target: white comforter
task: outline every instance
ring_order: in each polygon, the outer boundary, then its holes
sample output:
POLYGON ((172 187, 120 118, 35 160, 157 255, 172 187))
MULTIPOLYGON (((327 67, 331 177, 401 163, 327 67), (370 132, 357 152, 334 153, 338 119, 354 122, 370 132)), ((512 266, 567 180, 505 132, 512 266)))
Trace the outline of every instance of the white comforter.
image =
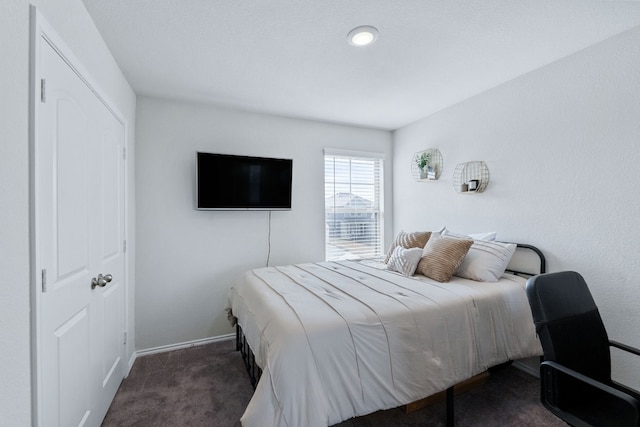
POLYGON ((254 394, 241 420, 243 426, 278 426, 301 427, 328 426, 349 418, 409 403, 445 389, 502 362, 542 354, 524 290, 524 279, 509 274, 496 283, 483 283, 457 278, 448 283, 433 282, 421 276, 410 278, 355 262, 345 261, 262 268, 247 272, 230 289, 228 306, 241 326, 263 372, 254 394))

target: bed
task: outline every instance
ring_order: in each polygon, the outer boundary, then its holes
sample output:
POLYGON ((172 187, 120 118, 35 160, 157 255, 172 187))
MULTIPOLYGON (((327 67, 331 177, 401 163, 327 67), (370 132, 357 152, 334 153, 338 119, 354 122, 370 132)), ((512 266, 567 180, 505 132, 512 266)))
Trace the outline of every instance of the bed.
POLYGON ((410 403, 444 390, 504 362, 542 354, 524 290, 526 276, 544 271, 544 257, 535 247, 520 244, 518 250, 532 250, 540 257, 537 271, 529 272, 508 269, 497 281, 485 282, 454 276, 445 284, 419 274, 405 275, 389 270, 386 264, 372 260, 323 262, 260 268, 246 272, 231 287, 226 309, 242 340, 250 374, 261 373, 253 396, 241 420, 243 426, 329 426, 350 418, 410 403))

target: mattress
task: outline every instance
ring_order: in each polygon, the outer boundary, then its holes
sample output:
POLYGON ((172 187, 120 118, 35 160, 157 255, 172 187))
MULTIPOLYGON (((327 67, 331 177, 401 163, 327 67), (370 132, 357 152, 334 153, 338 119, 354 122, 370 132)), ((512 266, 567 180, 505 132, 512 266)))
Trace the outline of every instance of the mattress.
POLYGON ((409 403, 443 390, 503 362, 542 354, 524 289, 526 279, 506 273, 498 282, 478 282, 454 277, 449 283, 439 283, 418 275, 406 277, 363 262, 342 261, 311 263, 251 270, 238 279, 230 289, 227 308, 240 325, 263 373, 253 396, 241 420, 243 426, 329 426, 350 418, 409 403))

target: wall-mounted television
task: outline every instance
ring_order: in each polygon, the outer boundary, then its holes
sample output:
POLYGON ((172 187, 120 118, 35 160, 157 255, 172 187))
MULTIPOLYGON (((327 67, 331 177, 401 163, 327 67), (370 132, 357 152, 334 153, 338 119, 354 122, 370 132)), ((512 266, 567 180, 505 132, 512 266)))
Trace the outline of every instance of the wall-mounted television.
POLYGON ((198 210, 291 210, 292 180, 292 159, 284 159, 243 156, 197 152, 196 171, 196 194, 198 210))

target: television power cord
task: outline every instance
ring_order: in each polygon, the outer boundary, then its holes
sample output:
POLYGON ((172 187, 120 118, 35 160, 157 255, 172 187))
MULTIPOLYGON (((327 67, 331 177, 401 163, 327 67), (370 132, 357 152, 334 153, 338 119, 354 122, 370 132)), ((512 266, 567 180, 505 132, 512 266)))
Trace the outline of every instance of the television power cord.
POLYGON ((266 263, 266 267, 270 266, 269 265, 270 256, 271 248, 271 215, 272 211, 270 210, 269 209, 268 218, 268 250, 266 263))

